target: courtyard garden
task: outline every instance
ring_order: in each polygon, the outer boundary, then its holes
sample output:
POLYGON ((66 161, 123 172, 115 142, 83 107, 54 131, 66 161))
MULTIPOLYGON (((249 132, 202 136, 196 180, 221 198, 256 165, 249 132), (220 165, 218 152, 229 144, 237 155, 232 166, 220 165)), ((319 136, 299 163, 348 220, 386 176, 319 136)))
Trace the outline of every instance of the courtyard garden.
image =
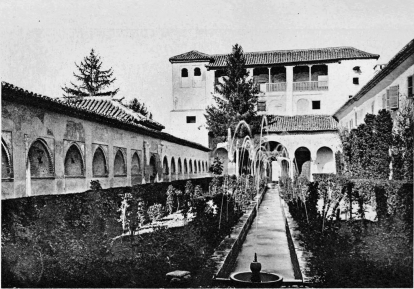
POLYGON ((209 266, 209 260, 214 250, 243 214, 246 207, 253 199, 258 191, 254 178, 242 176, 238 178, 225 176, 226 177, 200 179, 189 181, 176 181, 169 183, 159 183, 102 190, 98 182, 92 182, 90 191, 84 193, 55 196, 40 196, 2 201, 2 287, 164 287, 175 286, 166 279, 166 273, 176 270, 191 271, 191 278, 187 286, 206 286, 211 280, 213 270, 209 266))
POLYGON ((412 108, 406 107, 395 116, 395 126, 389 111, 381 110, 378 115, 367 115, 364 123, 354 130, 341 132, 343 151, 336 154, 337 166, 337 174, 314 174, 314 182, 309 182, 305 177, 297 176, 292 180, 287 177, 280 180, 281 194, 288 205, 290 213, 298 225, 302 244, 306 251, 310 252, 307 262, 306 274, 311 278, 311 283, 317 287, 413 287, 413 121, 412 108))

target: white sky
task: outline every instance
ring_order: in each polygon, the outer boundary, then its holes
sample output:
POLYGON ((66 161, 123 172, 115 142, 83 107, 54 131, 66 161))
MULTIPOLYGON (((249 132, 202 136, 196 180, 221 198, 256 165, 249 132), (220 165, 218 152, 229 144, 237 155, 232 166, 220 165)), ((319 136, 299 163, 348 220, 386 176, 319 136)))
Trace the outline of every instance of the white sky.
POLYGON ((379 63, 385 63, 414 37, 414 0, 401 0, 299 1, 295 0, 251 1, 234 0, 228 1, 167 0, 163 1, 112 1, 102 0, 90 1, 0 0, 0 76, 2 80, 34 92, 52 97, 62 97, 61 86, 74 80, 72 74, 76 69, 74 62, 78 63, 94 48, 103 60, 103 69, 113 67, 116 84, 120 89, 118 96, 124 96, 128 99, 136 97, 147 104, 157 120, 168 126, 169 111, 172 107, 171 65, 167 59, 172 56, 193 50, 209 53, 229 53, 236 42, 242 45, 245 51, 256 51, 344 46, 352 46, 365 51, 382 55, 379 63))

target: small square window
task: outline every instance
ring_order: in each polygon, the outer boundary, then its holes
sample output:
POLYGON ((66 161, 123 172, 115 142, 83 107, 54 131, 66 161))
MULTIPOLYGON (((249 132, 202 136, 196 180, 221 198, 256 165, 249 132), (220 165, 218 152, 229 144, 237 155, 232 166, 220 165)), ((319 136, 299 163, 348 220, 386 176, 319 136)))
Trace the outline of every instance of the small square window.
POLYGON ((358 85, 359 83, 359 78, 358 77, 354 77, 353 80, 353 84, 354 84, 358 85))
POLYGON ((189 123, 196 123, 196 116, 187 116, 186 118, 186 122, 189 123))
POLYGON ((312 101, 312 109, 317 110, 315 109, 320 109, 320 101, 312 101))
POLYGON ((257 110, 260 111, 266 111, 266 103, 265 101, 262 101, 258 102, 257 106, 257 110))

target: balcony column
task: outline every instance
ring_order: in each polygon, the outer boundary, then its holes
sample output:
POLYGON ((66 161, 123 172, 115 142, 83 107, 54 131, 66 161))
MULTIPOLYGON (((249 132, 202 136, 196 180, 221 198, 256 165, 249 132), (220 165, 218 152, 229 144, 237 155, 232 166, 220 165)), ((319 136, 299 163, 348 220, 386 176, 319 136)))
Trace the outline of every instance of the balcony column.
POLYGON ((293 111, 293 67, 295 66, 285 66, 286 72, 286 115, 292 115, 293 111))
POLYGON ((309 82, 313 81, 312 80, 311 77, 311 73, 312 75, 311 69, 313 65, 308 65, 309 69, 309 82))
POLYGON ((268 72, 269 70, 268 75, 268 83, 269 83, 273 82, 271 80, 271 67, 268 67, 268 72))

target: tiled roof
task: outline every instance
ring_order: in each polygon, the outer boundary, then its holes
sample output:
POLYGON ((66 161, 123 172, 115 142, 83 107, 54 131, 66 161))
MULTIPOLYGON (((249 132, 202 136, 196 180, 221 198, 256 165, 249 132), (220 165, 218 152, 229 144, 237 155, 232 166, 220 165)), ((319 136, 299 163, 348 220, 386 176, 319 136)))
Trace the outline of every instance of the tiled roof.
POLYGON ((344 111, 350 106, 361 98, 372 89, 386 77, 390 74, 401 64, 408 58, 414 54, 414 38, 405 46, 386 64, 384 68, 377 73, 366 85, 362 87, 360 91, 352 98, 347 101, 344 105, 337 110, 334 115, 337 119, 339 114, 344 111))
POLYGON ((290 116, 268 115, 269 124, 267 127, 267 132, 282 132, 305 131, 333 131, 337 130, 337 123, 333 117, 328 115, 302 115, 290 116))
POLYGON ((175 143, 202 150, 203 151, 210 151, 210 149, 200 144, 176 137, 167 133, 151 128, 127 119, 123 119, 119 113, 111 113, 105 114, 102 112, 70 103, 57 98, 52 98, 34 93, 5 82, 1 82, 1 89, 2 101, 10 101, 47 109, 47 110, 71 116, 98 122, 107 125, 111 125, 116 128, 123 129, 175 143))
MULTIPOLYGON (((378 59, 379 55, 370 53, 351 47, 331 47, 329 48, 301 49, 295 50, 280 50, 257 52, 245 52, 246 66, 269 65, 304 63, 309 63, 325 61, 336 61, 350 59, 378 59)), ((226 61, 228 54, 218 54, 210 55, 195 51, 186 53, 170 58, 170 62, 178 61, 183 62, 189 62, 201 59, 205 61, 211 59, 208 67, 213 68, 218 68, 226 66, 226 61)))
POLYGON ((110 97, 88 97, 74 102, 73 105, 77 107, 92 111, 102 115, 109 116, 119 119, 126 122, 131 122, 140 124, 157 130, 161 130, 165 128, 163 125, 140 114, 126 107, 118 101, 115 100, 110 97))
POLYGON ((211 61, 212 59, 213 58, 209 55, 208 54, 202 53, 196 50, 194 50, 175 56, 172 57, 168 60, 172 63, 175 62, 179 62, 198 61, 211 61))

